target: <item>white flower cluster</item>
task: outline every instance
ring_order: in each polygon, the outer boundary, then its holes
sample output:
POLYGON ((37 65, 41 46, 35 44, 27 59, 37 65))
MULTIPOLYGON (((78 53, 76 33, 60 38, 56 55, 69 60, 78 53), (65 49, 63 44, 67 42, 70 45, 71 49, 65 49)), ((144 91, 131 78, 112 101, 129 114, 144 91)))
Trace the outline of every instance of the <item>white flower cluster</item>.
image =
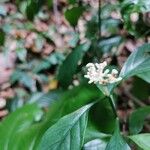
POLYGON ((89 85, 91 83, 95 83, 95 84, 97 83, 105 85, 108 84, 118 82, 123 79, 120 77, 118 77, 118 71, 115 69, 112 70, 110 74, 110 70, 108 69, 104 70, 107 65, 107 63, 105 60, 104 62, 99 64, 97 63, 89 63, 86 65, 87 69, 88 70, 86 75, 84 77, 89 79, 89 83, 88 81, 89 85))

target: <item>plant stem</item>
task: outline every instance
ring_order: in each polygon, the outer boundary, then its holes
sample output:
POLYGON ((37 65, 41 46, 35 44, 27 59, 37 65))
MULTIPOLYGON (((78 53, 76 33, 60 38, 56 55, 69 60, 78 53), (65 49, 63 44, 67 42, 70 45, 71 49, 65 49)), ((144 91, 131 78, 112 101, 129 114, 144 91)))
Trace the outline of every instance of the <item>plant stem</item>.
POLYGON ((101 37, 101 0, 99 0, 98 15, 98 23, 99 35, 99 40, 101 37))
POLYGON ((118 117, 115 104, 113 95, 110 95, 109 101, 112 108, 114 114, 117 119, 118 117))

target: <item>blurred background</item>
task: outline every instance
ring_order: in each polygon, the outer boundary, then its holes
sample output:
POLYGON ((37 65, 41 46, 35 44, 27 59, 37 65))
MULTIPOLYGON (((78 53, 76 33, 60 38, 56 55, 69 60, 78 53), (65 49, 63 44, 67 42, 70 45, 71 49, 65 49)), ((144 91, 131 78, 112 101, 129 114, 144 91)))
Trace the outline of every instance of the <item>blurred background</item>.
MULTIPOLYGON (((36 102, 46 112, 51 104, 59 99, 72 98, 72 102, 67 107, 69 113, 69 108, 72 104, 76 108, 103 95, 92 85, 87 85, 87 81, 84 77, 85 71, 85 65, 89 62, 102 62, 105 60, 111 65, 118 69, 120 69, 129 55, 139 46, 150 41, 150 6, 148 1, 112 0, 26 0, 0 0, 0 117, 1 119, 25 104, 36 102)), ((150 104, 150 85, 142 79, 136 77, 123 82, 116 90, 117 95, 118 113, 124 125, 126 118, 130 112, 136 108, 150 104)), ((100 105, 102 113, 98 118, 104 119, 104 112, 108 118, 104 124, 98 127, 103 131, 108 132, 112 130, 111 125, 112 121, 112 117, 109 111, 102 106, 107 106, 105 102, 100 105), (109 126, 103 126, 109 123, 109 126)), ((144 131, 150 131, 148 124, 144 127, 144 131)), ((124 131, 126 131, 127 126, 123 126, 124 131)), ((147 81, 150 79, 144 79, 147 81)))

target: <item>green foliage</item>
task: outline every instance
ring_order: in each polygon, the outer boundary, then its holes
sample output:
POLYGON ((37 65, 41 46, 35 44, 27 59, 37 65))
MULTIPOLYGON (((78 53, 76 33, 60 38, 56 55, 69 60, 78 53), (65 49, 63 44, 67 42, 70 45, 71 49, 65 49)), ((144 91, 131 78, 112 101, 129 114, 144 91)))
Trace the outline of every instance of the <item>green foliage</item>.
POLYGON ((33 0, 29 0, 27 1, 26 14, 29 20, 33 20, 35 15, 35 13, 36 15, 39 10, 41 6, 42 1, 40 0, 35 1, 33 0))
POLYGON ((37 81, 33 80, 32 75, 30 75, 30 74, 25 72, 21 70, 17 70, 12 74, 11 79, 11 83, 13 84, 17 82, 18 81, 26 87, 30 89, 30 90, 34 92, 35 90, 36 92, 36 82, 37 81))
POLYGON ((89 142, 84 145, 83 150, 91 150, 96 149, 105 150, 107 143, 105 140, 100 139, 96 139, 94 140, 93 140, 89 142))
POLYGON ((104 53, 106 53, 110 52, 111 49, 115 47, 118 47, 122 41, 122 37, 118 36, 113 36, 115 37, 110 37, 102 40, 99 44, 100 45, 98 45, 100 49, 102 49, 104 53))
POLYGON ((131 150, 127 143, 126 143, 120 133, 120 131, 118 121, 117 119, 116 124, 116 125, 114 133, 111 138, 106 148, 106 150, 131 150))
POLYGON ((136 78, 135 76, 133 84, 132 93, 138 98, 142 100, 144 100, 148 98, 149 96, 150 88, 150 84, 142 79, 140 78, 136 78), (142 89, 142 93, 141 90, 141 89, 142 88, 142 89), (139 87, 140 87, 141 87, 140 89, 139 87))
POLYGON ((147 82, 150 83, 150 72, 145 72, 138 75, 138 76, 147 82))
POLYGON ((65 17, 68 21, 70 24, 71 25, 74 27, 77 25, 78 21, 78 20, 84 11, 85 9, 85 7, 81 6, 73 6, 73 7, 66 10, 64 16, 65 14, 65 17))
POLYGON ((137 134, 142 130, 145 118, 150 114, 150 107, 148 106, 144 106, 146 107, 140 108, 136 110, 130 115, 129 120, 129 129, 131 134, 137 134))
MULTIPOLYGON (((11 3, 16 4, 14 9, 9 6, 8 0, 3 0, 0 9, 1 28, 0 31, 0 50, 6 54, 11 52, 15 53, 14 58, 15 63, 10 70, 14 69, 10 79, 10 86, 14 91, 15 95, 12 100, 7 102, 6 109, 10 110, 10 114, 0 122, 0 150, 70 150, 128 150, 134 145, 141 149, 146 150, 150 150, 150 133, 138 134, 141 132, 148 132, 144 125, 150 123, 146 119, 150 113, 150 106, 145 106, 139 109, 136 105, 148 104, 150 76, 150 43, 144 44, 134 50, 133 52, 134 43, 136 45, 149 41, 148 37, 150 32, 149 29, 150 24, 149 20, 150 2, 147 0, 123 0, 106 3, 105 0, 97 10, 90 1, 71 0, 65 1, 59 1, 49 0, 45 1, 39 0, 16 1, 11 3), (112 68, 119 69, 124 60, 124 56, 127 57, 132 50, 132 52, 125 62, 119 76, 123 78, 124 82, 128 84, 125 88, 121 81, 109 84, 100 84, 98 82, 95 86, 84 83, 88 81, 82 78, 85 73, 85 65, 90 62, 96 63, 105 60, 111 63, 112 68), (123 114, 128 114, 129 110, 135 109, 127 119, 123 114), (127 79, 134 76, 140 77, 133 80, 128 83, 127 79), (124 88, 131 91, 132 96, 128 95, 124 92, 124 88), (122 84, 120 89, 114 90, 118 84, 122 84), (125 134, 120 130, 125 128, 125 134), (81 26, 77 23, 81 19, 81 26), (126 97, 128 101, 123 101, 126 97), (60 14, 57 19, 57 13, 60 14), (125 126, 123 121, 126 120, 125 126), (68 20, 68 24, 64 19, 68 20), (9 41, 12 45, 10 47, 9 41), (130 146, 126 143, 129 142, 130 146)), ((9 64, 8 64, 4 71, 9 71, 9 64)))
POLYGON ((135 135, 128 137, 134 142, 135 142, 138 146, 144 150, 149 150, 150 148, 150 143, 149 145, 150 138, 150 134, 137 134, 139 135, 135 135))
MULTIPOLYGON (((73 89, 69 91, 63 92, 65 93, 61 96, 59 101, 54 103, 53 105, 51 102, 51 108, 42 121, 41 118, 42 112, 38 106, 34 104, 25 106, 17 110, 6 118, 0 125, 0 130, 2 131, 0 134, 0 138, 2 135, 3 139, 2 137, 0 141, 2 147, 7 147, 7 140, 9 140, 10 146, 9 144, 8 150, 12 148, 13 149, 19 149, 22 145, 24 142, 24 150, 29 148, 33 149, 37 149, 37 147, 42 137, 46 130, 54 124, 57 120, 61 119, 61 117, 73 112, 76 110, 89 103, 93 100, 97 100, 97 98, 101 96, 100 95, 96 88, 91 88, 91 87, 87 85, 88 86, 81 86, 73 89), (29 138, 24 138, 26 136, 29 138), (6 140, 7 136, 9 138, 6 140)), ((83 109, 81 109, 83 113, 81 116, 87 116, 86 111, 90 105, 86 105, 88 106, 83 109), (84 113, 85 110, 85 115, 84 113)), ((44 100, 44 96, 40 98, 44 100)), ((71 120, 70 122, 66 122, 68 123, 72 123, 71 120)), ((51 98, 51 95, 48 97, 51 98)))
POLYGON ((150 2, 146 0, 137 0, 133 1, 131 0, 124 0, 121 5, 121 11, 124 21, 125 21, 124 25, 126 29, 127 29, 129 33, 137 37, 142 36, 149 35, 149 23, 146 16, 147 16, 146 13, 150 11, 150 2), (133 15, 133 19, 132 17, 133 15))
POLYGON ((84 150, 94 149, 98 149, 105 150, 107 144, 110 139, 111 135, 100 132, 92 126, 92 128, 89 124, 91 123, 89 121, 88 126, 86 130, 85 137, 85 143, 83 147, 84 150))
POLYGON ((83 44, 82 44, 75 48, 67 57, 62 64, 59 69, 58 75, 58 79, 60 82, 62 86, 66 88, 71 83, 73 76, 75 73, 77 69, 78 64, 81 62, 84 55, 88 50, 90 45, 89 43, 85 43, 83 44))
POLYGON ((101 98, 98 104, 93 106, 91 109, 89 116, 89 121, 90 119, 92 123, 93 123, 95 127, 99 129, 99 131, 105 133, 110 134, 114 131, 115 125, 115 116, 112 110, 109 102, 109 98, 101 98))
MULTIPOLYGON (((29 135, 28 130, 30 130, 30 127, 34 125, 38 125, 40 123, 38 123, 41 119, 43 113, 39 107, 35 104, 31 104, 33 105, 27 105, 19 109, 12 113, 0 123, 0 149, 15 149, 13 150, 20 148, 18 147, 21 143, 20 142, 21 139, 17 137, 19 136, 20 138, 20 135, 23 141, 24 139, 24 135, 29 135), (15 139, 15 143, 14 141, 15 139), (18 145, 17 144, 18 142, 18 145)), ((25 144, 26 146, 29 142, 30 143, 29 139, 26 139, 25 144)), ((35 129, 32 127, 33 128, 31 134, 33 134, 35 133, 35 129)))
POLYGON ((142 77, 141 74, 143 74, 150 71, 150 44, 145 44, 141 46, 134 51, 129 57, 123 67, 120 74, 121 77, 126 78, 136 75, 138 76, 140 74, 140 77, 142 77))
POLYGON ((57 149, 64 150, 62 149, 70 150, 68 149, 76 150, 80 150, 83 144, 84 136, 87 123, 87 112, 88 110, 91 106, 91 104, 89 104, 70 114, 60 119, 56 124, 49 128, 43 136, 40 146, 39 150, 52 150, 57 149), (51 140, 52 139, 54 140, 51 140))
POLYGON ((61 62, 65 59, 64 58, 63 54, 62 54, 58 52, 51 54, 50 56, 46 57, 42 60, 41 61, 37 61, 36 64, 34 64, 33 72, 36 73, 38 73, 51 67, 55 65, 57 65, 61 63, 63 63, 61 62))
POLYGON ((69 4, 75 4, 77 1, 78 0, 68 0, 69 4))

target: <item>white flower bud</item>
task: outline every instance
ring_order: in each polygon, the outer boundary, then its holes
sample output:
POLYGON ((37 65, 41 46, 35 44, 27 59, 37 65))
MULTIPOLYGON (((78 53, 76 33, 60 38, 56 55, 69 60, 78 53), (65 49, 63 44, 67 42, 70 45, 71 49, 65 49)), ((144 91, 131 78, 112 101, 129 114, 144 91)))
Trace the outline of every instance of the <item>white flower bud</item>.
POLYGON ((104 71, 104 75, 107 75, 110 71, 111 70, 107 69, 104 71))
POLYGON ((114 69, 112 70, 112 74, 117 75, 118 74, 118 70, 114 69))
POLYGON ((94 67, 94 64, 93 63, 89 63, 85 66, 89 68, 90 67, 94 67))

